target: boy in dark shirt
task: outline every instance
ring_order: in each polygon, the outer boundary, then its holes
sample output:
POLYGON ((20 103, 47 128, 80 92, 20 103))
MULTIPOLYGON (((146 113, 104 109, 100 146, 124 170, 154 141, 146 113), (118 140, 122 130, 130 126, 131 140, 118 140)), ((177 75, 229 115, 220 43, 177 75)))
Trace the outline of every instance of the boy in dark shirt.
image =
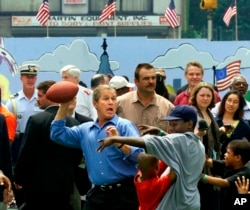
MULTIPOLYGON (((238 209, 237 205, 240 205, 240 198, 234 181, 237 181, 237 177, 242 177, 243 175, 246 179, 250 179, 250 162, 249 164, 250 156, 250 143, 245 140, 234 140, 229 143, 225 156, 225 160, 221 161, 213 160, 209 157, 206 161, 206 165, 212 168, 214 174, 220 176, 220 177, 207 176, 206 174, 201 174, 201 181, 217 186, 221 187, 221 209, 225 210, 238 209)), ((242 205, 250 205, 250 200, 242 205)), ((242 207, 243 210, 243 206, 242 207)))

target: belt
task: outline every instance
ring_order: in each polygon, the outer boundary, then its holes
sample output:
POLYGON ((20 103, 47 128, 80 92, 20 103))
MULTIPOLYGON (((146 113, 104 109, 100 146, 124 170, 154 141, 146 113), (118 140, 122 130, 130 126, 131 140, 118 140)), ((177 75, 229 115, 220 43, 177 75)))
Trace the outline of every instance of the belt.
POLYGON ((126 180, 122 180, 119 182, 106 185, 94 185, 94 188, 100 189, 101 191, 105 191, 112 190, 116 189, 122 186, 122 185, 126 185, 130 183, 133 184, 133 179, 124 179, 126 180))

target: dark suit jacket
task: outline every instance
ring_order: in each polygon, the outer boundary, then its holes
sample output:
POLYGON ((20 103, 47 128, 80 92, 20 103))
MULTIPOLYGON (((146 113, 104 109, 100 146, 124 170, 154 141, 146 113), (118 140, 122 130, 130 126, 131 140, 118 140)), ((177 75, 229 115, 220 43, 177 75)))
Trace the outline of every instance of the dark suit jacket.
MULTIPOLYGON (((10 145, 8 135, 7 127, 5 118, 1 113, 0 115, 0 168, 7 177, 11 179, 12 173, 11 155, 10 150, 10 145)), ((2 190, 4 190, 0 188, 0 201, 2 201, 2 197, 3 195, 2 190)))
MULTIPOLYGON (((91 183, 88 177, 88 175, 86 167, 84 168, 77 167, 76 169, 75 182, 77 188, 81 196, 85 195, 91 188, 91 183)), ((81 124, 86 122, 93 121, 93 119, 75 112, 75 119, 81 124)))
MULTIPOLYGON (((50 127, 58 109, 58 106, 51 106, 43 112, 34 115, 29 118, 23 139, 17 163, 15 167, 14 180, 17 184, 21 185, 28 195, 34 193, 67 193, 71 194, 73 192, 74 172, 82 157, 82 150, 62 146, 53 142, 50 138, 50 127)), ((79 124, 73 117, 67 117, 66 122, 67 127, 79 124)))
POLYGON ((93 121, 93 119, 89 117, 82 115, 76 112, 75 113, 75 119, 81 124, 86 122, 93 121))

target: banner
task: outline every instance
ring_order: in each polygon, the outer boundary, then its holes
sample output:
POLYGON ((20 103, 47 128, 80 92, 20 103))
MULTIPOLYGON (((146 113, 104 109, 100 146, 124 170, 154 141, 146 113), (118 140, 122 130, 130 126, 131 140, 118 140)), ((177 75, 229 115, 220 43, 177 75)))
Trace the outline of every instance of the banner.
MULTIPOLYGON (((51 16, 48 22, 48 26, 51 27, 106 27, 111 27, 116 26, 121 27, 144 26, 142 27, 151 26, 169 26, 169 24, 166 19, 165 16, 145 16, 141 15, 143 16, 119 16, 113 17, 101 23, 99 23, 99 16, 51 16)), ((12 16, 12 21, 11 23, 12 27, 29 27, 40 26, 39 22, 37 21, 35 17, 31 16, 12 16)), ((179 15, 178 18, 180 18, 179 15)))

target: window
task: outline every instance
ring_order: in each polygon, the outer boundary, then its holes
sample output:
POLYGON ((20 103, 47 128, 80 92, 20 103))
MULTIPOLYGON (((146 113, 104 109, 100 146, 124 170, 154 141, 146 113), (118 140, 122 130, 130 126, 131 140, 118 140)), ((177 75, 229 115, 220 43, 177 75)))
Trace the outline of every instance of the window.
MULTIPOLYGON (((117 12, 128 13, 134 14, 135 13, 147 13, 152 12, 152 0, 116 0, 117 10, 117 12)), ((108 2, 108 0, 89 0, 90 8, 89 8, 91 13, 100 13, 108 2)))
POLYGON ((150 1, 146 0, 119 0, 121 1, 121 5, 122 11, 139 11, 143 12, 148 11, 146 12, 150 11, 151 7, 151 5, 150 1))
MULTIPOLYGON (((3 12, 37 12, 39 8, 43 1, 41 0, 24 0, 26 1, 20 0, 0 0, 0 11, 3 12)), ((49 1, 50 8, 50 12, 51 11, 57 12, 61 10, 61 0, 52 0, 54 1, 49 1)))

